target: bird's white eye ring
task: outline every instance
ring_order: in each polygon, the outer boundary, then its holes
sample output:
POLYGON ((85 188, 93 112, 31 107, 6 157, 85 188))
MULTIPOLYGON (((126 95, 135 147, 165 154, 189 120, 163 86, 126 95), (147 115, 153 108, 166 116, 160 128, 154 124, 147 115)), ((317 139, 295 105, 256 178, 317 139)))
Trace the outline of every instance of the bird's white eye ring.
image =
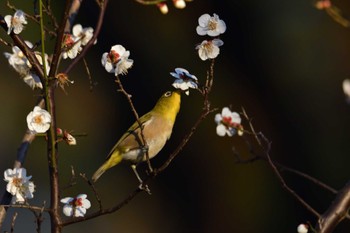
POLYGON ((171 91, 167 91, 164 95, 166 97, 167 97, 171 96, 172 92, 171 91))

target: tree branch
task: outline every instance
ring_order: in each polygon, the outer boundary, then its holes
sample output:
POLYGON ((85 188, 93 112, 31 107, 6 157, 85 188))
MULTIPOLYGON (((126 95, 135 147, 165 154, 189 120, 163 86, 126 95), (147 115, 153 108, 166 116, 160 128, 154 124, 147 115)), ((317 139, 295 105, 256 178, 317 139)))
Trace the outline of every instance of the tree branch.
POLYGON ((350 180, 338 193, 338 194, 332 204, 322 216, 319 216, 318 222, 316 226, 316 232, 321 233, 328 233, 333 232, 333 231, 338 224, 347 217, 350 206, 350 180))

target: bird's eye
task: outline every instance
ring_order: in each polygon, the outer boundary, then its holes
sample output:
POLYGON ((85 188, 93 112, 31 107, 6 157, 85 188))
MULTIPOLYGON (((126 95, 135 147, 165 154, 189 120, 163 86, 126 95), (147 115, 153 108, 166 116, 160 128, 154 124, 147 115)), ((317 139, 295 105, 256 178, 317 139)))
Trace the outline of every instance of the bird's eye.
POLYGON ((166 97, 167 97, 171 96, 172 92, 170 91, 167 92, 163 95, 166 97))

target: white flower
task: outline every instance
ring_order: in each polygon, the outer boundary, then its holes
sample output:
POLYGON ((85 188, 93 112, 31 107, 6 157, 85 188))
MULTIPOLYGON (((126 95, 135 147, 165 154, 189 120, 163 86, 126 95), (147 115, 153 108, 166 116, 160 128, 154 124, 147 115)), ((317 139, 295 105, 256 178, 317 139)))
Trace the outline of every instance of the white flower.
POLYGON ((174 72, 170 72, 170 73, 175 79, 174 83, 171 85, 177 89, 179 89, 184 90, 186 95, 189 95, 189 88, 197 89, 198 87, 198 79, 193 75, 189 73, 186 69, 180 68, 176 68, 175 70, 175 74, 174 72))
POLYGON ((215 115, 215 122, 218 124, 216 128, 216 133, 220 136, 225 136, 226 134, 231 137, 232 136, 238 131, 238 135, 242 136, 243 132, 243 128, 241 125, 241 119, 238 113, 236 112, 231 112, 229 108, 228 107, 224 107, 221 114, 219 113, 215 115))
MULTIPOLYGON (((77 24, 73 26, 72 30, 72 34, 74 38, 79 40, 81 41, 81 45, 84 46, 90 41, 93 36, 93 31, 95 30, 91 27, 83 28, 81 24, 77 24)), ((96 41, 95 42, 96 44, 96 41)))
MULTIPOLYGON (((46 72, 48 76, 50 69, 49 59, 47 54, 45 54, 44 58, 45 60, 46 72)), ((43 61, 41 52, 39 52, 35 51, 35 55, 39 63, 43 66, 43 61)))
POLYGON ((42 109, 38 106, 35 106, 33 111, 30 112, 27 116, 27 121, 28 129, 34 133, 43 133, 47 131, 50 127, 51 119, 51 115, 46 110, 42 109))
MULTIPOLYGON (((31 67, 31 65, 29 62, 29 61, 22 51, 21 51, 19 47, 15 46, 13 47, 12 48, 12 54, 10 53, 5 52, 4 55, 8 60, 9 64, 21 75, 26 75, 29 71, 31 67)), ((25 41, 25 42, 29 48, 32 48, 33 45, 28 41, 25 41)))
POLYGON ((4 18, 4 19, 7 25, 8 29, 7 33, 10 34, 12 30, 15 34, 20 34, 24 27, 23 24, 27 24, 27 23, 24 12, 20 10, 17 10, 14 15, 15 16, 7 15, 4 18))
POLYGON ((129 59, 130 52, 125 49, 122 45, 115 45, 113 46, 112 46, 110 51, 108 54, 107 52, 102 55, 101 63, 105 68, 107 72, 111 73, 115 73, 116 76, 120 74, 124 75, 127 74, 127 70, 132 67, 133 63, 133 59, 129 59))
POLYGON ((26 199, 30 199, 33 198, 33 194, 34 190, 35 187, 33 182, 29 181, 31 178, 31 176, 26 176, 26 169, 24 168, 15 168, 13 169, 7 169, 4 173, 4 180, 8 183, 6 187, 7 192, 14 196, 13 197, 12 202, 14 203, 18 202, 20 203, 24 203, 26 199))
POLYGON ((204 15, 200 16, 198 20, 199 26, 196 27, 197 34, 202 35, 206 35, 206 34, 213 37, 217 36, 225 32, 226 30, 226 25, 224 21, 219 19, 219 16, 215 14, 214 13, 212 18, 209 14, 202 14, 204 15))
POLYGON ((297 232, 300 233, 307 233, 308 231, 308 225, 304 224, 300 224, 297 228, 297 232))
MULTIPOLYGON (((4 54, 6 58, 7 58, 10 65, 14 68, 16 72, 18 72, 23 79, 23 81, 27 84, 33 89, 38 88, 42 89, 43 88, 42 84, 38 75, 31 71, 32 67, 32 66, 27 58, 21 50, 17 46, 13 46, 15 47, 12 47, 12 54, 10 53, 5 52, 4 54)), ((48 60, 48 56, 49 55, 45 54, 46 68, 47 74, 49 73, 50 67, 48 60)), ((41 65, 43 65, 41 54, 42 53, 36 52, 35 51, 35 55, 41 65)), ((25 42, 30 49, 34 46, 29 41, 25 41, 25 42)))
POLYGON ((78 39, 80 38, 76 38, 71 34, 66 34, 64 37, 64 39, 62 45, 62 55, 63 59, 68 59, 66 58, 74 59, 78 54, 81 49, 81 40, 78 39))
POLYGON ((219 39, 214 39, 209 41, 205 40, 199 45, 195 47, 198 49, 198 53, 201 60, 213 59, 217 57, 220 54, 220 48, 218 47, 223 45, 223 41, 219 39))
POLYGON ((23 77, 23 81, 34 90, 36 88, 43 89, 43 86, 39 77, 39 76, 34 73, 30 73, 32 72, 29 73, 25 76, 23 77))
POLYGON ((86 210, 90 208, 91 207, 91 203, 90 202, 87 198, 87 195, 85 194, 79 194, 76 198, 68 197, 61 199, 61 203, 65 204, 63 207, 63 212, 66 216, 71 217, 71 216, 76 217, 84 217, 85 213, 86 215, 86 210))

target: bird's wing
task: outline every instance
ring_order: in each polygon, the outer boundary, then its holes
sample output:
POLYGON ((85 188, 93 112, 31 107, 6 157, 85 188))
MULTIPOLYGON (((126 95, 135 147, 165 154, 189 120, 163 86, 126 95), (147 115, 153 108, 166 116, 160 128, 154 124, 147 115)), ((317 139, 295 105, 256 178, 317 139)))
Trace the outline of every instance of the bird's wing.
MULTIPOLYGON (((114 151, 118 149, 121 153, 126 152, 133 149, 139 149, 142 144, 142 140, 140 136, 140 124, 136 121, 124 134, 115 145, 112 149, 107 157, 107 160, 114 152, 114 151)), ((142 127, 144 127, 151 122, 153 118, 152 114, 148 113, 139 118, 142 127)))

